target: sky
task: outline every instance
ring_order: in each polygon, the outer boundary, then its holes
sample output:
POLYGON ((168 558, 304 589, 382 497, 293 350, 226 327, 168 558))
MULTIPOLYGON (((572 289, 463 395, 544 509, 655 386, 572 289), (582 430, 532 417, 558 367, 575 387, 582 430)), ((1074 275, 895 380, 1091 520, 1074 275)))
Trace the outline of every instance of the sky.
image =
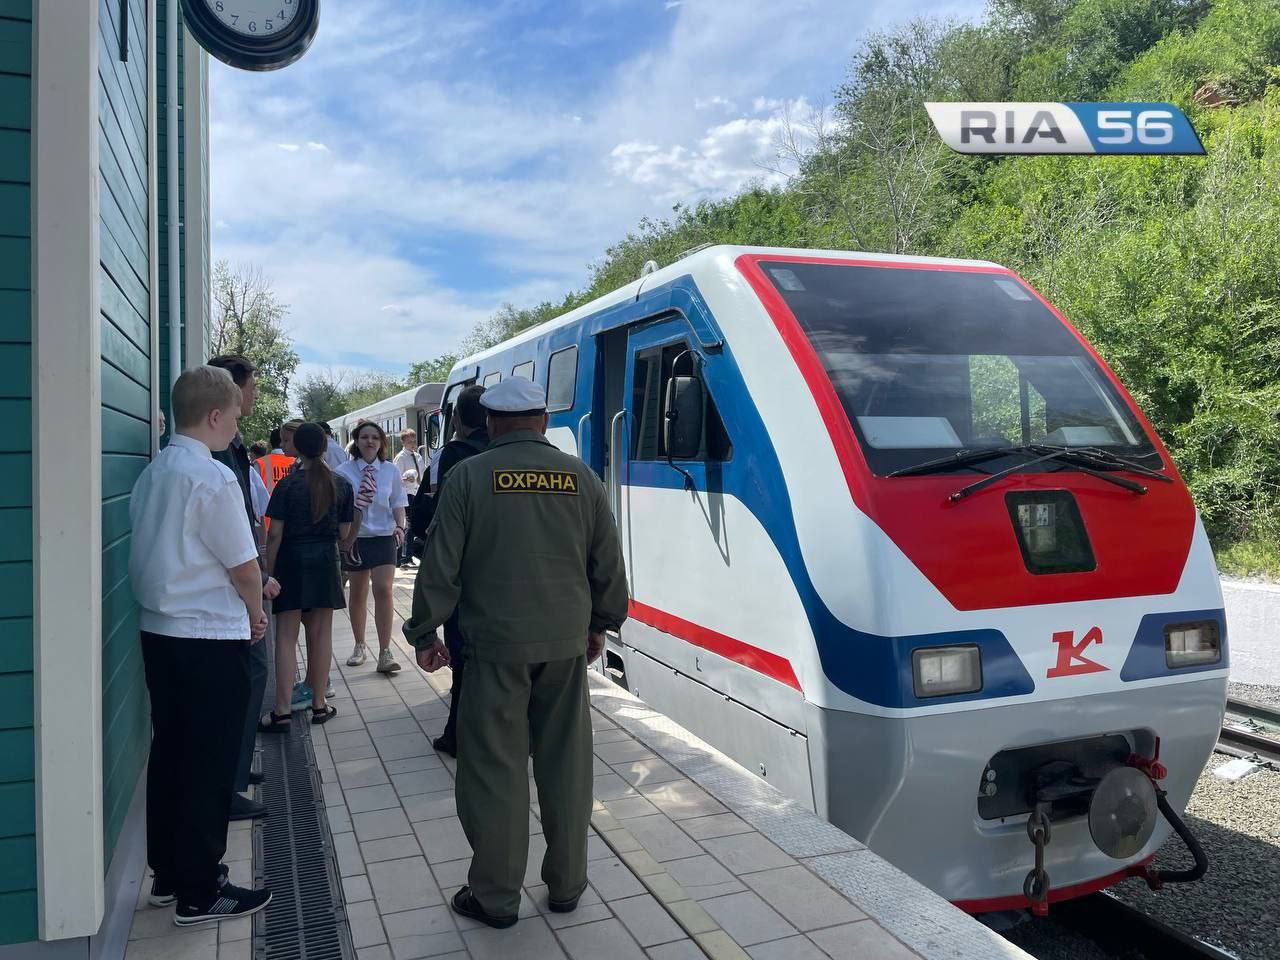
POLYGON ((668 217, 674 205, 734 194, 752 181, 778 182, 775 139, 785 116, 801 119, 828 104, 862 36, 917 15, 977 19, 983 0, 500 0, 323 0, 317 40, 301 60, 280 71, 250 74, 210 61, 212 259, 261 270, 289 311, 286 323, 302 362, 295 381, 314 371, 383 371, 400 377, 410 363, 453 351, 464 335, 506 302, 527 307, 587 286, 592 262, 643 219, 668 217))

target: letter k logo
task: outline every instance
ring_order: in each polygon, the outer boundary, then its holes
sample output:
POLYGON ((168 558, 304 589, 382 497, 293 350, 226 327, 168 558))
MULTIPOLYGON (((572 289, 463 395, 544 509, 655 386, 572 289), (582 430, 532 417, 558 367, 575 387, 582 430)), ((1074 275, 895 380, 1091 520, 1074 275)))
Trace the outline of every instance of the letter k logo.
POLYGON ((1046 677, 1051 678, 1107 671, 1108 668, 1084 656, 1083 652, 1090 644, 1095 642, 1101 645, 1103 641, 1101 629, 1096 626, 1090 629, 1076 644, 1073 631, 1054 632, 1052 641, 1058 645, 1058 657, 1055 666, 1047 671, 1046 677))

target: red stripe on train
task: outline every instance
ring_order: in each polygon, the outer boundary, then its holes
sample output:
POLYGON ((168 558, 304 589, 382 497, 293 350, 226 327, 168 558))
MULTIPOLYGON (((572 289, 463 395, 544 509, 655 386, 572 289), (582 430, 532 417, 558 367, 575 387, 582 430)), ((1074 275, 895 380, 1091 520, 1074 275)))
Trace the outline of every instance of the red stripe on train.
MULTIPOLYGON (((1143 877, 1148 864, 1155 858, 1153 854, 1121 870, 1095 879, 1057 888, 1049 888, 1048 903, 1055 903, 1095 893, 1131 877, 1143 877)), ((1030 908, 1033 903, 1024 895, 1016 894, 1002 897, 951 901, 957 908, 971 914, 1030 908)))
POLYGON ((767 676, 799 691, 803 692, 790 662, 784 658, 741 641, 631 599, 629 607, 629 617, 767 676))

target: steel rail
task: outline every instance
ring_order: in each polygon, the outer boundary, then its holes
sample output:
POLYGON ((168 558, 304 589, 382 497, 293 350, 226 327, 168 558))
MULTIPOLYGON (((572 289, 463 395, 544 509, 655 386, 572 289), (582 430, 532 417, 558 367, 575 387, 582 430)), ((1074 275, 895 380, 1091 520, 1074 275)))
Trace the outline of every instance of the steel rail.
POLYGON ((1280 709, 1252 701, 1233 698, 1227 698, 1226 711, 1228 716, 1241 716, 1252 719, 1260 724, 1273 727, 1280 731, 1280 709))
POLYGON ((1280 712, 1264 705, 1228 698, 1226 714, 1219 737, 1219 747, 1222 752, 1235 756, 1249 757, 1254 754, 1259 759, 1269 763, 1275 769, 1280 769, 1280 712), (1278 735, 1267 736, 1257 730, 1257 726, 1272 727, 1278 735), (1253 722, 1253 729, 1247 727, 1232 718, 1242 718, 1253 722))
POLYGON ((1100 892, 1052 905, 1050 917, 1056 922, 1090 940, 1108 952, 1119 956, 1133 957, 1135 950, 1147 960, 1239 960, 1234 954, 1206 943, 1155 918, 1105 892, 1100 892))

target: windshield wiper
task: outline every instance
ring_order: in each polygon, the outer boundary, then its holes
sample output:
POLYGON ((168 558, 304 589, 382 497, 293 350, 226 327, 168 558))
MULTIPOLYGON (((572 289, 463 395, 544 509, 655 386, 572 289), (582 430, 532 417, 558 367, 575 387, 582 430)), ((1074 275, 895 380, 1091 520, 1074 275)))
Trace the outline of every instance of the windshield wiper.
MULTIPOLYGON (((1069 448, 1039 447, 1050 451, 1033 459, 1013 466, 985 477, 951 494, 948 499, 954 502, 961 500, 1003 478, 1041 463, 1057 459, 1081 459, 1077 456, 1079 448, 1069 448)), ((1073 465, 1082 472, 1127 489, 1139 495, 1145 495, 1148 489, 1139 483, 1098 470, 1092 469, 1077 462, 1073 465)), ((1037 452, 1037 445, 1028 445, 1027 447, 1007 448, 1019 452, 1037 452)))
POLYGON ((888 473, 886 477, 895 477, 925 474, 977 463, 1002 456, 1009 453, 1031 454, 1027 448, 1012 446, 971 449, 964 449, 950 456, 922 462, 888 473))
POLYGON ((1173 478, 1143 465, 1133 460, 1121 457, 1108 451, 1095 447, 1062 447, 1040 444, 1033 445, 1045 450, 1059 450, 1077 459, 1102 463, 1123 468, 1166 483, 1174 483, 1173 478))

